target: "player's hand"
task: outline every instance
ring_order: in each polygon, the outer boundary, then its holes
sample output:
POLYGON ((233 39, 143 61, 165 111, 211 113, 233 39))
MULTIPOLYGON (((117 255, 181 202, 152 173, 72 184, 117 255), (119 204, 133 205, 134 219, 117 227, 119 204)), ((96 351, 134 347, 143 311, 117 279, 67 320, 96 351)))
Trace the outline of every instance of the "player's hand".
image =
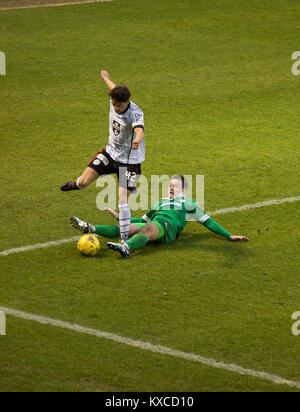
POLYGON ((140 140, 136 139, 135 139, 132 144, 132 149, 134 150, 138 150, 139 147, 141 143, 140 140))
POLYGON ((232 235, 230 236, 230 240, 235 241, 240 241, 247 242, 250 240, 246 237, 244 236, 240 236, 232 235))
POLYGON ((110 208, 105 208, 106 211, 110 214, 117 220, 118 220, 119 216, 119 214, 117 212, 110 208))
POLYGON ((101 76, 103 80, 110 80, 110 76, 108 72, 104 70, 101 71, 101 76))

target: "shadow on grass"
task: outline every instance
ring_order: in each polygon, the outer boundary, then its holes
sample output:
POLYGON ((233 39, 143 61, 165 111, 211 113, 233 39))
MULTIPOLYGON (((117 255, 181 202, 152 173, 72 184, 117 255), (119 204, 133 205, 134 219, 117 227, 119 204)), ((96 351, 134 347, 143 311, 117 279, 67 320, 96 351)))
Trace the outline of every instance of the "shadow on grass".
MULTIPOLYGON (((149 244, 143 249, 135 251, 133 258, 151 257, 155 254, 159 253, 163 255, 167 252, 173 253, 185 251, 188 252, 192 251, 196 252, 199 251, 218 254, 226 257, 229 259, 228 264, 236 263, 238 260, 250 257, 252 254, 247 247, 247 243, 243 242, 232 242, 221 237, 217 237, 213 234, 207 233, 198 233, 186 232, 176 241, 169 244, 161 244, 154 242, 149 244)), ((102 239, 102 244, 101 253, 97 258, 102 258, 112 257, 114 253, 106 249, 106 239, 102 239)))

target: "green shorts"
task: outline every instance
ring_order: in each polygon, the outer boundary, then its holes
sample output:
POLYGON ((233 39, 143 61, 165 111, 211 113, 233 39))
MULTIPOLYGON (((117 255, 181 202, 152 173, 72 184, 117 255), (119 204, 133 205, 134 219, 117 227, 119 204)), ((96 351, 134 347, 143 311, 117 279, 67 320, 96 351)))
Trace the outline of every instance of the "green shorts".
MULTIPOLYGON (((157 226, 159 231, 159 235, 156 241, 156 242, 164 244, 167 244, 172 242, 176 240, 178 236, 177 235, 177 226, 173 225, 168 221, 162 218, 157 217, 152 220, 151 223, 153 223, 157 226)), ((136 223, 136 225, 142 228, 146 226, 148 224, 146 223, 136 223)))

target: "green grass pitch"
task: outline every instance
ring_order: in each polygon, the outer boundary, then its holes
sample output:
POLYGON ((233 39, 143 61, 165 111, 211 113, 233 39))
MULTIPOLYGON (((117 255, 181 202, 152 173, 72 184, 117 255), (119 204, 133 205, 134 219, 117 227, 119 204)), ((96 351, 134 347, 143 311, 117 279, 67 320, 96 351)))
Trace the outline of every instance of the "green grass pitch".
MULTIPOLYGON (((143 166, 143 175, 205 174, 205 203, 207 211, 300 195, 299 178, 300 139, 299 100, 300 78, 292 75, 292 53, 300 48, 300 6, 297 0, 115 0, 110 3, 0 12, 0 50, 7 54, 7 76, 0 76, 0 138, 1 144, 0 251, 75 236, 67 220, 73 214, 97 224, 113 224, 112 218, 95 208, 98 188, 94 185, 84 192, 63 194, 59 190, 61 183, 79 176, 89 159, 107 143, 108 109, 107 89, 99 75, 101 68, 107 69, 115 82, 128 84, 134 100, 145 112, 147 147, 147 160, 143 166)), ((179 240, 168 246, 149 245, 126 262, 107 249, 103 238, 101 254, 95 258, 82 258, 73 243, 0 257, 0 305, 93 328, 203 356, 300 381, 300 338, 292 335, 292 313, 300 310, 299 236, 300 232, 299 202, 287 204, 216 216, 216 220, 232 233, 249 236, 249 244, 233 244, 210 233, 195 223, 190 223, 179 240)), ((290 391, 290 387, 209 367, 194 363, 7 316, 7 336, 0 336, 0 391, 290 391)))

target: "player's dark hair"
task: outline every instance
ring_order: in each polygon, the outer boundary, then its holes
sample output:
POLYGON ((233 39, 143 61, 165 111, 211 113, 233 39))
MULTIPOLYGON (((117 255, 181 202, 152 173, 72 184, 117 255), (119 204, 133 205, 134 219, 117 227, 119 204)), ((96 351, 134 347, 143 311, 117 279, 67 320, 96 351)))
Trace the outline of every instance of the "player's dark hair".
POLYGON ((187 190, 189 185, 188 186, 188 181, 186 180, 184 176, 180 175, 175 175, 170 179, 173 180, 177 180, 181 181, 182 187, 185 190, 187 190))
POLYGON ((129 90, 126 86, 116 86, 115 88, 110 91, 109 95, 111 98, 119 103, 127 102, 130 99, 131 95, 130 91, 129 90))

